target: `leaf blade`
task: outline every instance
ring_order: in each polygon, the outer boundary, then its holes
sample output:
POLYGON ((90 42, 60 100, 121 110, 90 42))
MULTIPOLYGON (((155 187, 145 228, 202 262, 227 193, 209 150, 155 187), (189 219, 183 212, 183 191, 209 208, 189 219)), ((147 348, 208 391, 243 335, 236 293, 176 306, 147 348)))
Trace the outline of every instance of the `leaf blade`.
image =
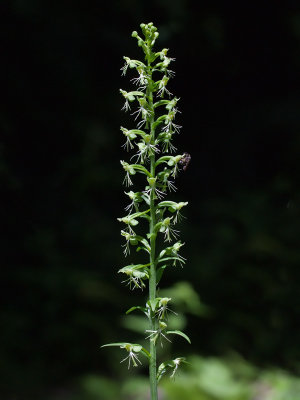
POLYGON ((179 330, 174 330, 172 331, 168 331, 165 333, 170 334, 175 334, 180 336, 187 340, 189 344, 191 344, 191 340, 190 339, 186 334, 179 330))

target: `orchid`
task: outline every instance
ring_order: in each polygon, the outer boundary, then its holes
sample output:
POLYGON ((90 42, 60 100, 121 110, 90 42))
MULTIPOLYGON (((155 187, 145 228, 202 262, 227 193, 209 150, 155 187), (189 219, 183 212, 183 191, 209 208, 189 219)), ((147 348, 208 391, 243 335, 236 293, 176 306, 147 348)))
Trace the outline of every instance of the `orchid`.
POLYGON ((117 219, 123 224, 121 235, 125 242, 122 246, 124 255, 132 257, 131 246, 148 258, 146 262, 139 264, 130 263, 117 271, 125 277, 122 281, 131 291, 148 289, 149 295, 145 305, 133 306, 126 312, 142 311, 149 324, 149 329, 144 330, 149 344, 149 351, 140 345, 126 342, 108 344, 103 346, 116 346, 126 350, 128 354, 121 362, 128 361, 128 369, 132 366, 137 367, 142 364, 139 358, 140 354, 145 356, 149 363, 149 376, 151 400, 158 400, 157 384, 166 371, 171 371, 171 378, 173 378, 179 367, 185 360, 182 356, 157 365, 157 341, 163 346, 163 341, 171 343, 169 335, 178 335, 191 343, 186 334, 178 330, 168 330, 168 313, 178 314, 169 308, 171 298, 158 296, 158 285, 161 281, 167 266, 185 265, 186 259, 180 254, 183 243, 179 239, 180 231, 173 227, 183 220, 182 210, 188 203, 184 201, 176 202, 167 199, 169 192, 176 191, 175 180, 182 166, 184 171, 191 159, 189 153, 174 154, 177 150, 172 141, 181 128, 175 121, 179 111, 177 107, 179 98, 173 96, 169 88, 170 80, 176 75, 169 67, 174 58, 167 56, 168 48, 155 52, 153 48, 159 35, 153 23, 141 24, 144 39, 135 30, 132 35, 144 53, 145 62, 124 57, 125 63, 121 70, 124 77, 131 69, 138 74, 130 80, 137 90, 128 91, 120 89, 121 94, 125 100, 122 110, 127 111, 136 106, 131 114, 136 122, 136 129, 120 128, 126 142, 121 146, 130 153, 130 162, 121 159, 121 165, 125 173, 123 184, 134 187, 137 173, 143 175, 144 185, 142 189, 125 192, 130 202, 124 207, 127 214, 117 219), (144 231, 145 223, 149 228, 148 232, 144 231), (157 80, 153 79, 158 75, 157 80))

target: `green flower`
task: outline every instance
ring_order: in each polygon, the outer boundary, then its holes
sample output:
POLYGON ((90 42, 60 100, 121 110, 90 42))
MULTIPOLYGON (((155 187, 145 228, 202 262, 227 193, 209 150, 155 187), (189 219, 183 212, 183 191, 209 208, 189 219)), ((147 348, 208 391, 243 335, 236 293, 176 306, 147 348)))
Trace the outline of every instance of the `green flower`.
POLYGON ((127 277, 128 278, 121 282, 123 283, 127 283, 127 284, 131 290, 138 288, 142 290, 146 287, 143 281, 145 279, 149 279, 149 274, 147 270, 147 265, 138 264, 136 265, 132 265, 124 267, 117 272, 122 273, 124 273, 127 277))
POLYGON ((173 219, 168 217, 163 220, 163 221, 160 228, 160 232, 164 233, 164 237, 165 241, 169 241, 169 243, 172 239, 172 235, 176 240, 178 237, 179 233, 180 232, 172 228, 171 219, 173 219))
POLYGON ((144 90, 146 87, 148 83, 148 78, 149 80, 147 73, 146 66, 142 65, 144 66, 137 66, 137 68, 136 68, 139 75, 137 78, 134 78, 130 80, 135 84, 139 86, 138 90, 144 90))
POLYGON ((128 356, 123 359, 120 363, 121 363, 127 360, 128 358, 128 369, 130 369, 131 363, 131 361, 134 367, 138 367, 137 361, 140 365, 142 365, 141 361, 138 358, 136 353, 139 353, 141 350, 141 346, 138 346, 130 344, 128 344, 119 347, 126 349, 129 354, 128 355, 128 356))
POLYGON ((159 134, 158 140, 163 143, 162 151, 168 153, 170 150, 170 153, 174 152, 178 149, 170 142, 172 141, 173 133, 171 132, 163 132, 159 134))
POLYGON ((129 215, 132 211, 133 207, 135 207, 136 211, 138 211, 138 203, 142 202, 143 200, 140 192, 135 192, 131 191, 129 192, 125 192, 126 195, 132 200, 130 204, 129 205, 125 207, 125 211, 129 211, 129 215))
POLYGON ((149 184, 149 186, 146 186, 146 190, 142 192, 146 195, 150 196, 153 190, 157 198, 162 199, 165 194, 165 193, 159 190, 156 186, 156 184, 157 178, 153 178, 147 178, 147 180, 149 184))
POLYGON ((138 221, 130 215, 127 216, 122 218, 117 218, 118 221, 121 222, 125 223, 127 226, 127 230, 130 234, 135 235, 135 233, 132 228, 132 226, 136 226, 138 223, 138 221))
POLYGON ((168 304, 171 300, 171 298, 164 297, 166 298, 162 298, 159 300, 158 307, 159 307, 156 313, 159 320, 160 319, 167 319, 167 312, 169 311, 176 315, 178 314, 168 308, 168 304))
POLYGON ((141 98, 138 98, 139 105, 140 105, 138 109, 133 113, 130 115, 135 115, 136 113, 135 120, 136 120, 140 115, 142 119, 137 125, 137 127, 138 129, 144 125, 147 121, 148 116, 150 116, 150 112, 148 108, 148 104, 145 96, 141 98))
MULTIPOLYGON (((165 322, 161 321, 158 322, 159 326, 157 330, 146 330, 147 333, 149 333, 151 334, 147 336, 146 339, 149 338, 156 344, 157 339, 162 337, 166 339, 167 341, 171 343, 171 342, 166 336, 163 332, 167 329, 167 325, 165 322)), ((161 347, 163 347, 162 340, 161 341, 161 347)))
POLYGON ((131 140, 135 139, 137 136, 136 134, 129 130, 125 128, 121 127, 120 128, 122 132, 126 138, 126 142, 121 146, 125 148, 126 146, 126 150, 129 151, 129 149, 133 149, 134 147, 132 143, 131 144, 131 140))
POLYGON ((178 125, 173 122, 176 116, 176 113, 179 112, 176 108, 171 109, 169 112, 165 117, 165 125, 162 129, 163 131, 167 132, 171 132, 179 133, 182 126, 178 125))
POLYGON ((133 184, 130 178, 130 175, 134 175, 136 172, 134 168, 131 165, 126 162, 122 160, 120 162, 122 166, 126 172, 125 178, 124 178, 123 182, 124 184, 124 181, 126 186, 130 186, 133 185, 133 184))
POLYGON ((166 93, 170 96, 173 94, 166 88, 167 82, 168 84, 169 79, 165 74, 162 79, 159 81, 158 88, 157 96, 162 97, 164 97, 165 92, 166 93))

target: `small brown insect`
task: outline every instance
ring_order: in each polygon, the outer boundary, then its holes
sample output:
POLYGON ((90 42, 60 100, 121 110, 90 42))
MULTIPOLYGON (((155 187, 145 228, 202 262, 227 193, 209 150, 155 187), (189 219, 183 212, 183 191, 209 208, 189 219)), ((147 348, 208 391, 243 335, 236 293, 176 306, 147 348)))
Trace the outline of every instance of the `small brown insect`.
POLYGON ((189 154, 190 153, 184 152, 183 156, 179 162, 182 166, 183 164, 183 169, 185 172, 191 160, 191 155, 189 154))

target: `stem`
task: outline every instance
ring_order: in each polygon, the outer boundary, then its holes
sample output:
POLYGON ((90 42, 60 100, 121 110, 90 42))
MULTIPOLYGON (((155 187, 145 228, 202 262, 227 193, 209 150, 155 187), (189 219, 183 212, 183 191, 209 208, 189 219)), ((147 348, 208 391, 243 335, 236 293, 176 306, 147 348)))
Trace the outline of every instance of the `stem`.
MULTIPOLYGON (((155 191, 152 189, 150 197, 150 233, 151 237, 150 242, 151 249, 150 256, 150 264, 149 291, 149 296, 150 304, 156 297, 156 267, 155 258, 156 234, 153 234, 156 222, 155 203, 155 191)), ((149 368, 150 386, 151 400, 158 400, 157 385, 157 373, 156 350, 156 344, 150 337, 150 355, 149 368)), ((147 95, 150 114, 149 122, 150 124, 151 141, 154 145, 155 139, 154 114, 152 86, 152 73, 149 58, 148 61, 148 65, 149 81, 147 89, 147 95)), ((155 331, 157 328, 155 314, 151 308, 150 323, 150 330, 155 331)), ((155 154, 149 157, 151 165, 150 170, 152 177, 155 177, 155 154)))

